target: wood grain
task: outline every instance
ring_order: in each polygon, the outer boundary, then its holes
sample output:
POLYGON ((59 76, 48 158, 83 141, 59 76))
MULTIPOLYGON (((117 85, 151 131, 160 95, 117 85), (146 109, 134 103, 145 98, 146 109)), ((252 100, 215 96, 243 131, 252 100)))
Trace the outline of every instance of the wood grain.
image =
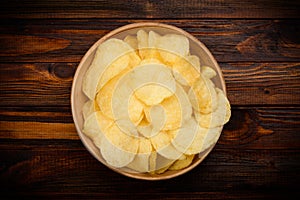
MULTIPOLYGON (((160 22, 174 25, 192 34, 205 44, 213 54, 218 62, 281 62, 300 62, 300 41, 298 36, 300 33, 300 20, 205 20, 201 19, 189 20, 184 20, 157 20, 154 22, 160 22)), ((65 20, 26 20, 10 19, 3 21, 3 24, 0 28, 0 59, 3 62, 79 62, 87 50, 99 39, 108 32, 125 24, 136 22, 142 22, 145 20, 99 20, 95 19, 65 20)))
MULTIPOLYGON (((239 63, 219 63, 223 72, 228 92, 228 97, 232 105, 252 105, 299 105, 300 103, 300 63, 286 62, 288 63, 262 63, 243 62, 239 63)), ((73 73, 74 74, 78 63, 28 63, 24 64, 16 63, 6 63, 1 65, 0 72, 0 99, 1 97, 0 106, 24 107, 28 106, 32 107, 37 106, 50 106, 54 107, 70 106, 70 97, 73 73)), ((59 111, 58 107, 55 111, 59 111)))
POLYGON ((207 158, 197 167, 190 172, 177 178, 158 182, 149 182, 127 178, 112 171, 91 157, 85 149, 77 150, 70 150, 55 148, 49 148, 45 151, 36 150, 28 151, 12 150, 8 151, 4 150, 0 150, 0 155, 2 159, 1 174, 0 173, 1 180, 5 181, 5 185, 1 185, 2 192, 14 190, 14 194, 42 194, 46 195, 50 193, 57 194, 93 194, 109 198, 118 198, 126 194, 129 196, 134 195, 140 195, 144 194, 156 197, 173 193, 179 193, 193 196, 199 192, 215 192, 219 192, 250 191, 262 192, 262 194, 270 192, 284 192, 290 191, 294 192, 298 189, 299 175, 297 172, 299 169, 299 150, 265 150, 259 151, 253 150, 231 149, 221 149, 215 148, 207 158), (130 188, 135 187, 135 192, 130 188))
POLYGON ((171 0, 159 1, 154 1, 150 0, 146 1, 129 0, 119 1, 97 0, 87 2, 82 0, 64 1, 51 0, 43 1, 30 1, 26 0, 18 1, 9 1, 5 0, 1 8, 0 17, 3 18, 84 18, 115 18, 117 19, 128 18, 132 19, 137 18, 186 18, 291 18, 299 16, 299 1, 291 1, 277 0, 273 1, 267 0, 250 1, 244 0, 238 1, 230 0, 224 1, 220 0, 202 1, 193 0, 189 1, 175 1, 171 0))
MULTIPOLYGON (((228 124, 225 125, 223 132, 217 144, 219 148, 226 149, 234 149, 238 148, 249 149, 300 149, 300 135, 298 134, 300 131, 300 108, 290 107, 291 108, 281 107, 244 108, 234 107, 232 110, 232 116, 228 124)), ((67 123, 67 121, 72 121, 71 113, 68 113, 53 115, 48 112, 29 111, 25 117, 23 114, 25 112, 4 112, 2 107, 0 118, 0 138, 8 140, 29 140, 27 139, 38 140, 42 139, 47 140, 79 140, 73 123, 71 122, 67 123), (60 116, 65 116, 61 118, 60 116)), ((23 145, 18 142, 18 146, 14 147, 16 149, 22 149, 30 145, 38 147, 39 143, 25 142, 23 145)), ((0 148, 6 149, 10 147, 3 143, 0 148)), ((68 148, 68 143, 64 145, 68 148)), ((73 143, 73 141, 68 142, 73 143)))

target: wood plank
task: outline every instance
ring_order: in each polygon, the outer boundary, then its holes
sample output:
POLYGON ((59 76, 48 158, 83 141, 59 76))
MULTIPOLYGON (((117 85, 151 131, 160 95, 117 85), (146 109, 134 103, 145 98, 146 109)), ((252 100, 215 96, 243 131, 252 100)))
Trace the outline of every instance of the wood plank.
MULTIPOLYGON (((300 43, 298 35, 300 35, 300 20, 223 20, 225 19, 217 20, 181 20, 156 20, 153 22, 161 22, 174 25, 185 30, 195 36, 206 45, 216 58, 218 62, 238 62, 242 61, 263 62, 280 62, 300 62, 300 43)), ((92 45, 95 42, 108 32, 123 25, 134 22, 144 22, 144 20, 99 20, 95 19, 65 20, 23 20, 19 19, 13 20, 3 20, 3 24, 0 28, 0 59, 3 62, 79 62, 85 53, 92 45)))
MULTIPOLYGON (((278 108, 263 107, 261 108, 234 108, 232 110, 232 116, 228 124, 226 124, 217 145, 221 149, 235 149, 239 148, 248 149, 300 149, 300 108, 293 107, 289 108, 282 107, 278 108)), ((64 122, 62 117, 59 121, 56 116, 43 111, 39 115, 35 116, 29 114, 21 119, 23 112, 6 113, 1 111, 0 126, 0 137, 3 141, 0 145, 0 149, 9 149, 11 143, 17 143, 18 145, 13 147, 16 149, 25 149, 29 146, 34 147, 39 147, 41 140, 79 140, 73 122, 68 123, 64 122), (24 142, 16 142, 20 140, 24 142)), ((70 144, 73 148, 73 141, 63 141, 57 143, 59 147, 66 145, 67 148, 70 144)), ((63 115, 71 119, 71 114, 67 113, 63 115)))
POLYGON ((248 192, 255 191, 263 193, 278 192, 289 191, 294 192, 298 189, 300 160, 299 154, 299 150, 287 151, 289 150, 266 150, 262 151, 234 149, 215 149, 210 154, 200 165, 188 173, 173 179, 157 182, 142 181, 128 178, 120 175, 110 170, 95 159, 84 150, 69 150, 53 148, 49 148, 48 151, 42 151, 34 150, 30 151, 8 150, 0 150, 0 155, 2 162, 1 167, 0 178, 2 181, 1 189, 4 191, 14 191, 14 194, 47 194, 51 193, 56 194, 96 194, 96 195, 114 198, 127 194, 129 196, 134 195, 133 192, 138 195, 147 194, 152 194, 154 190, 156 195, 170 194, 176 190, 177 193, 184 193, 188 191, 192 196, 194 192, 228 192, 241 191, 248 192), (135 187, 135 191, 130 189, 135 187))
POLYGON ((0 76, 1 106, 7 106, 11 105, 18 106, 36 106, 40 105, 49 106, 57 106, 57 107, 70 105, 70 97, 72 81, 77 65, 74 63, 38 63, 36 64, 2 64, 0 71, 1 71, 0 76))
POLYGON ((294 190, 280 189, 275 190, 269 189, 270 190, 263 189, 258 191, 253 189, 242 190, 236 191, 231 190, 223 191, 205 191, 201 190, 200 192, 196 191, 190 192, 176 192, 174 188, 174 191, 170 192, 157 192, 145 193, 141 192, 136 193, 126 192, 119 192, 115 191, 103 193, 99 192, 87 193, 81 194, 83 193, 67 192, 29 192, 6 193, 2 193, 2 197, 15 198, 20 198, 49 199, 54 199, 52 200, 61 199, 115 199, 126 200, 130 198, 135 199, 160 199, 164 196, 164 199, 174 200, 181 199, 210 199, 219 200, 230 199, 237 200, 262 199, 267 200, 282 199, 286 198, 287 194, 296 198, 300 196, 298 191, 294 190))
POLYGON ((300 105, 300 63, 219 63, 224 76, 228 93, 228 97, 232 105, 243 105, 247 106, 252 105, 272 105, 276 104, 291 105, 300 105))
POLYGON ((70 123, 59 123, 37 122, 18 122, 0 121, 0 138, 5 139, 3 138, 25 139, 73 139, 78 140, 79 138, 76 131, 74 124, 70 123))
POLYGON ((51 0, 45 1, 30 1, 26 0, 18 1, 15 0, 11 1, 6 0, 1 8, 0 17, 3 18, 114 18, 118 19, 127 18, 147 18, 149 19, 158 18, 219 18, 292 18, 299 17, 299 1, 289 1, 279 0, 271 1, 267 0, 251 1, 244 0, 238 1, 230 0, 224 1, 220 0, 202 1, 193 0, 189 1, 175 1, 171 0, 159 1, 133 1, 127 0, 121 1, 95 0, 87 2, 82 0, 64 1, 51 0))
MULTIPOLYGON (((70 98, 72 79, 78 63, 2 63, 0 69, 0 106, 11 107, 32 107, 42 107, 40 106, 53 107, 47 111, 49 112, 52 110, 59 111, 59 107, 65 107, 70 106, 70 98)), ((226 83, 229 100, 233 106, 237 106, 285 105, 291 105, 296 106, 300 104, 300 62, 295 63, 291 62, 275 63, 242 63, 220 63, 226 83)))

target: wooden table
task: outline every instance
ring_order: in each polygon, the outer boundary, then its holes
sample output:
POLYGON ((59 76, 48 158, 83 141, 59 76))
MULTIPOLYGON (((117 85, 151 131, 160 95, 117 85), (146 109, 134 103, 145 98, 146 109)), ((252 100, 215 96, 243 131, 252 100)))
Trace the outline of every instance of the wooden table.
POLYGON ((251 199, 269 199, 299 196, 300 164, 300 4, 295 1, 278 0, 274 1, 262 0, 252 3, 246 0, 179 1, 145 1, 83 1, 79 0, 67 1, 2 1, 0 16, 1 20, 0 33, 0 176, 1 184, 0 197, 17 197, 61 199, 65 198, 78 199, 86 198, 91 199, 101 198, 126 199, 156 198, 251 199), (80 60, 92 44, 111 30, 126 24, 145 21, 160 22, 178 26, 195 36, 207 46, 216 58, 224 74, 228 92, 228 97, 232 105, 232 118, 224 128, 222 135, 216 146, 203 163, 188 173, 173 179, 157 182, 135 180, 113 172, 93 158, 84 147, 77 134, 73 123, 70 106, 70 93, 73 76, 80 60))

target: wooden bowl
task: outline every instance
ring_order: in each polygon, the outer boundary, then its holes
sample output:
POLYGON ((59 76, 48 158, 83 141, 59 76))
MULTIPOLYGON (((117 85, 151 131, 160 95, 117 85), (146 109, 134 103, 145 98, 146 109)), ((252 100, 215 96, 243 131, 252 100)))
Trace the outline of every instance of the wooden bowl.
POLYGON ((158 180, 169 179, 184 174, 200 164, 213 148, 215 144, 195 158, 190 166, 184 169, 176 171, 167 171, 163 174, 155 175, 147 173, 139 173, 126 171, 109 166, 101 155, 99 150, 87 136, 82 132, 83 122, 82 108, 85 102, 88 100, 82 91, 82 84, 83 78, 92 61, 97 48, 103 42, 111 38, 115 38, 122 39, 129 34, 134 34, 141 29, 148 31, 152 30, 163 35, 169 33, 181 34, 187 37, 190 43, 190 53, 196 55, 200 58, 201 65, 206 65, 212 67, 217 72, 217 76, 213 80, 216 86, 223 90, 226 95, 226 90, 223 76, 218 64, 208 49, 203 44, 190 34, 174 26, 158 23, 147 22, 143 23, 136 23, 123 26, 112 31, 101 38, 89 49, 82 59, 76 71, 73 81, 71 95, 71 103, 73 119, 79 136, 84 145, 91 154, 99 161, 111 169, 126 176, 138 179, 151 180, 158 180))

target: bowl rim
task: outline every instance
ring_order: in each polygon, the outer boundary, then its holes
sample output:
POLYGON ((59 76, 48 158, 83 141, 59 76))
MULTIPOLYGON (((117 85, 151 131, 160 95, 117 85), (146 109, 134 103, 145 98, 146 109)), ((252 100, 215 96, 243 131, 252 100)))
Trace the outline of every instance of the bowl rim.
MULTIPOLYGON (((201 154, 204 154, 200 158, 189 166, 183 169, 177 171, 177 173, 170 174, 163 176, 157 175, 153 175, 149 174, 149 176, 136 176, 140 173, 132 173, 121 170, 108 165, 108 164, 102 162, 97 159, 94 154, 91 150, 89 146, 84 142, 85 140, 82 135, 81 129, 78 124, 78 120, 76 116, 75 109, 75 89, 77 80, 80 73, 80 70, 87 59, 95 50, 99 45, 108 39, 121 32, 126 30, 139 28, 146 27, 160 27, 173 30, 178 32, 183 35, 187 37, 201 47, 209 57, 215 66, 215 69, 220 76, 220 82, 222 89, 224 92, 225 96, 227 96, 226 87, 224 77, 220 67, 216 60, 212 54, 206 46, 200 41, 196 37, 180 28, 176 27, 176 26, 163 23, 153 22, 139 22, 135 23, 124 25, 109 32, 96 41, 88 50, 81 59, 77 67, 73 78, 71 90, 71 108, 72 116, 77 133, 81 141, 85 147, 94 158, 110 169, 120 174, 124 175, 128 177, 137 179, 142 180, 164 180, 176 177, 186 173, 193 169, 197 166, 205 159, 215 146, 217 142, 216 142, 203 152, 201 154)), ((221 132, 222 132, 223 127, 222 125, 221 132)), ((198 156, 200 154, 195 154, 198 156)))

